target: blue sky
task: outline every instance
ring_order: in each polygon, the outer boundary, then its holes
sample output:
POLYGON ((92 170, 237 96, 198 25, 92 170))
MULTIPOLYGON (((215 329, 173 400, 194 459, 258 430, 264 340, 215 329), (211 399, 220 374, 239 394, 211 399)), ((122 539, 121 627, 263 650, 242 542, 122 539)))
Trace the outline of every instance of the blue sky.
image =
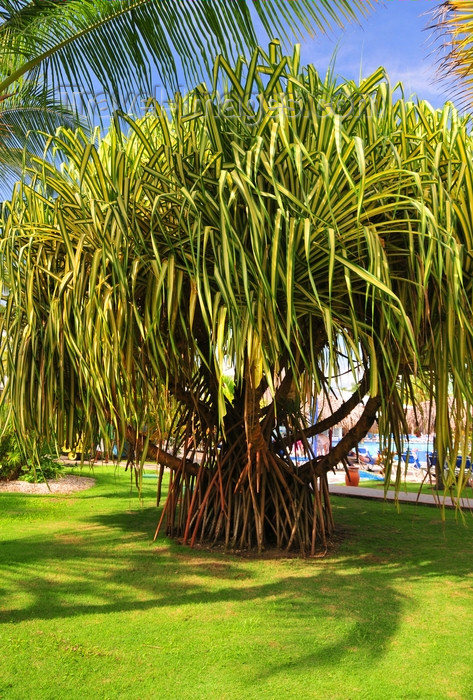
POLYGON ((328 35, 305 40, 302 44, 303 63, 313 63, 321 73, 325 72, 336 49, 337 55, 335 66, 336 74, 345 78, 358 79, 361 73, 366 76, 382 64, 387 70, 392 84, 401 79, 408 94, 414 93, 438 107, 448 99, 446 88, 435 83, 435 63, 439 54, 433 55, 432 34, 426 27, 432 17, 424 15, 440 3, 435 0, 385 0, 384 5, 379 3, 367 18, 361 19, 359 25, 353 24, 342 30, 334 30, 328 35))

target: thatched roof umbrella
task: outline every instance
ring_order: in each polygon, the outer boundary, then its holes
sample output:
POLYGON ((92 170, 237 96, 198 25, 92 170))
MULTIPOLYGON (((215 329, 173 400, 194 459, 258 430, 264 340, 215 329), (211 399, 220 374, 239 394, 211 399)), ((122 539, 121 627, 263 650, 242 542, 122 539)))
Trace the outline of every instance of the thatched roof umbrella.
POLYGON ((357 424, 363 414, 364 406, 361 402, 354 409, 351 413, 342 420, 339 425, 342 427, 343 434, 347 432, 357 424))
POLYGON ((376 420, 372 425, 372 426, 369 432, 374 434, 378 434, 379 432, 379 428, 378 423, 376 420))
MULTIPOLYGON (((425 434, 431 434, 435 433, 436 410, 436 405, 435 401, 425 401, 419 403, 415 410, 411 405, 405 409, 406 421, 409 432, 415 434, 417 430, 425 434)), ((457 428, 457 422, 453 410, 453 399, 449 398, 448 401, 450 409, 450 424, 453 431, 457 428)))
POLYGON ((429 434, 434 432, 435 428, 435 424, 436 408, 435 403, 425 402, 420 402, 415 408, 412 406, 407 406, 405 410, 406 423, 409 434, 425 433, 429 434))

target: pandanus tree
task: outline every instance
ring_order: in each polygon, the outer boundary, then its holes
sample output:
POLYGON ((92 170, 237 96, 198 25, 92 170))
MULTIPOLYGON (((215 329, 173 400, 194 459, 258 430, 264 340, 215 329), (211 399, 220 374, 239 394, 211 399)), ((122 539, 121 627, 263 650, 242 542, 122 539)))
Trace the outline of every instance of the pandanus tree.
POLYGON ((223 58, 216 60, 214 90, 201 85, 164 112, 158 104, 138 123, 122 116, 104 139, 89 140, 79 131, 60 130, 49 146, 67 158, 60 166, 37 158, 30 184, 20 183, 4 211, 4 238, 0 245, 3 283, 8 289, 1 318, 3 371, 8 378, 3 397, 10 401, 19 436, 64 440, 80 433, 90 447, 111 432, 134 445, 137 462, 147 453, 172 475, 162 517, 167 532, 188 542, 221 541, 231 547, 294 547, 308 554, 325 545, 333 530, 326 475, 365 435, 375 419, 394 452, 406 430, 403 403, 418 401, 419 385, 435 399, 438 459, 453 458, 471 437, 472 370, 471 279, 472 217, 469 201, 473 185, 470 126, 449 104, 442 110, 396 98, 381 69, 358 84, 321 79, 314 67, 300 68, 298 48, 287 58, 273 42, 267 53, 258 48, 248 63, 240 58, 233 70, 223 58), (341 373, 350 373, 354 395, 324 420, 317 420, 316 396, 330 391, 341 373), (347 415, 364 400, 355 426, 326 455, 317 455, 311 440, 347 415), (171 424, 160 425, 164 405, 175 409, 171 424), (300 442, 306 462, 294 462, 291 447, 300 442), (452 411, 463 431, 451 432, 452 411), (225 377, 231 366, 234 386, 225 377))

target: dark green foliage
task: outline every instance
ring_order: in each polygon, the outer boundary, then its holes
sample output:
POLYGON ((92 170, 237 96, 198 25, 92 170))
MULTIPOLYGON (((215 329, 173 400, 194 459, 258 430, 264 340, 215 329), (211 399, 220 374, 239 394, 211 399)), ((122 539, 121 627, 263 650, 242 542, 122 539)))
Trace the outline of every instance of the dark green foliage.
POLYGON ((26 481, 31 483, 38 482, 44 482, 49 480, 58 478, 63 470, 62 465, 49 455, 41 456, 39 466, 35 466, 32 460, 28 459, 26 463, 22 468, 22 472, 19 478, 22 481, 26 481))
POLYGON ((35 464, 34 460, 25 454, 21 448, 17 435, 11 424, 7 423, 0 437, 0 481, 11 481, 19 479, 24 481, 33 482, 43 482, 47 480, 56 478, 62 470, 62 466, 49 454, 39 454, 39 464, 35 464))
POLYGON ((0 436, 0 480, 7 481, 18 479, 22 471, 25 464, 24 458, 13 429, 9 428, 0 436))

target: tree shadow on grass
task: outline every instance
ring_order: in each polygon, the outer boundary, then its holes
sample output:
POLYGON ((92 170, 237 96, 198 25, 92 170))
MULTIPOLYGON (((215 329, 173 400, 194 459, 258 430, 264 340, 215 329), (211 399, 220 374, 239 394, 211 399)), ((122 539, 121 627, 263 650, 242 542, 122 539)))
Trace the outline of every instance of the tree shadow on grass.
POLYGON ((324 644, 300 663, 330 664, 333 660, 333 654, 342 655, 355 646, 362 647, 370 656, 379 656, 395 632, 402 609, 402 600, 397 592, 389 586, 384 589, 383 598, 387 610, 381 614, 379 634, 374 638, 363 633, 367 620, 364 610, 371 592, 359 592, 359 581, 336 573, 318 572, 313 566, 313 575, 298 575, 297 571, 282 573, 267 581, 256 573, 254 562, 201 551, 190 556, 186 548, 161 542, 155 547, 142 547, 138 553, 134 552, 137 537, 123 540, 120 549, 107 552, 100 537, 93 536, 94 544, 80 540, 78 535, 71 534, 46 542, 34 537, 22 544, 22 553, 15 561, 5 560, 2 566, 5 574, 0 609, 0 623, 18 624, 23 621, 77 618, 84 616, 156 610, 157 615, 173 615, 171 611, 195 606, 196 615, 202 614, 202 606, 209 608, 215 604, 230 603, 242 616, 250 603, 269 604, 268 613, 277 623, 279 635, 285 633, 279 626, 282 620, 287 629, 301 629, 309 618, 317 628, 317 621, 331 617, 335 626, 341 625, 344 631, 337 644, 324 644), (16 605, 11 593, 15 589, 20 589, 21 599, 16 605), (97 546, 101 551, 97 560, 97 546))
POLYGON ((331 556, 323 560, 281 560, 262 563, 223 553, 191 550, 162 538, 154 545, 151 540, 158 515, 157 508, 118 512, 91 514, 68 527, 61 523, 49 534, 32 534, 3 542, 0 551, 2 578, 0 624, 36 619, 41 620, 154 610, 159 615, 171 615, 173 610, 190 605, 199 616, 203 608, 230 602, 243 617, 248 606, 257 603, 267 607, 267 614, 274 622, 282 638, 308 626, 315 630, 330 621, 337 632, 333 639, 321 637, 309 652, 296 646, 291 660, 269 668, 260 677, 299 667, 327 666, 355 651, 371 658, 381 657, 392 639, 409 604, 408 585, 432 577, 443 577, 455 581, 471 573, 467 531, 458 528, 451 518, 446 528, 438 524, 439 514, 419 510, 399 519, 392 510, 379 504, 352 503, 348 506, 334 498, 336 518, 349 535, 331 556))

